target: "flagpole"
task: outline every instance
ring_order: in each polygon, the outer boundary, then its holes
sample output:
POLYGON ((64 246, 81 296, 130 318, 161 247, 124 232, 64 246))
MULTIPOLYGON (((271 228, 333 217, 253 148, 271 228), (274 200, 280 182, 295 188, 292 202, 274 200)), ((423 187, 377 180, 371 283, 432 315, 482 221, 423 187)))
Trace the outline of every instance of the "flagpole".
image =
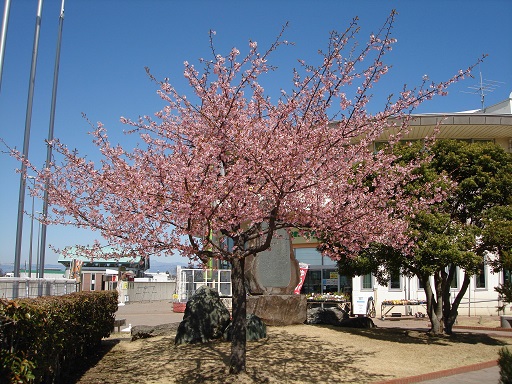
POLYGON ((14 269, 14 277, 20 277, 20 269, 23 225, 24 207, 26 184, 26 171, 27 167, 25 161, 28 160, 31 122, 36 70, 40 31, 43 0, 39 0, 38 3, 35 28, 34 43, 32 55, 32 60, 29 84, 24 137, 23 150, 23 158, 21 166, 18 211, 16 238, 14 269))
POLYGON ((5 0, 3 19, 2 24, 2 28, 0 34, 0 90, 1 88, 2 76, 5 51, 6 38, 7 32, 8 23, 10 7, 10 0, 5 0))
MULTIPOLYGON (((62 34, 64 18, 64 8, 65 0, 62 0, 59 20, 59 24, 54 72, 52 95, 49 127, 47 143, 47 154, 45 166, 49 168, 52 158, 52 150, 54 134, 54 128, 58 80, 62 34)), ((46 240, 47 226, 44 220, 47 218, 48 210, 48 191, 49 181, 47 177, 45 184, 43 202, 43 219, 41 237, 39 261, 40 259, 40 277, 43 279, 44 275, 45 253, 46 249, 46 240)))

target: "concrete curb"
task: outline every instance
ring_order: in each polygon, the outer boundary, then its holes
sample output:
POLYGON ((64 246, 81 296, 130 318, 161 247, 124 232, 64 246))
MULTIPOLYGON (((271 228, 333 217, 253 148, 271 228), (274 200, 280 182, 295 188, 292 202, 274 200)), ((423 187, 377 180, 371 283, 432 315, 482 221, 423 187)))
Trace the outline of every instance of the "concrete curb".
POLYGON ((484 369, 494 367, 498 365, 497 360, 491 360, 493 361, 484 362, 445 370, 428 373, 419 375, 377 382, 376 384, 406 384, 422 382, 428 380, 438 379, 453 375, 475 371, 484 369))
POLYGON ((489 327, 469 326, 460 326, 456 325, 458 326, 453 326, 453 329, 461 329, 485 331, 505 332, 511 332, 512 334, 512 328, 494 327, 489 327))

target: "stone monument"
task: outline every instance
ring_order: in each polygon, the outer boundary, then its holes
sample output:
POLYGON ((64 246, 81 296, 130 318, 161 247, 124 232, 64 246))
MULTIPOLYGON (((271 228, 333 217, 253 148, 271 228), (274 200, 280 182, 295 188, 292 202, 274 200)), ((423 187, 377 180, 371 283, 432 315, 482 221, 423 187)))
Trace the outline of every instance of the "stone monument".
POLYGON ((277 230, 269 249, 254 256, 248 257, 245 262, 245 273, 248 293, 247 302, 247 313, 257 315, 268 325, 281 325, 300 324, 306 322, 307 301, 304 295, 294 294, 294 290, 300 279, 300 271, 299 264, 294 255, 289 234, 285 229, 277 230))

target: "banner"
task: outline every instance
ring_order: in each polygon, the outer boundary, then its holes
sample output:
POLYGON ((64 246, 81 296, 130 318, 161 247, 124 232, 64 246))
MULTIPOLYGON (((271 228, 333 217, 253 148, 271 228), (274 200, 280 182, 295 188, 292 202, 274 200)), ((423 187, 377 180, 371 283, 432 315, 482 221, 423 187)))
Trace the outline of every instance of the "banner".
POLYGON ((300 273, 300 279, 299 283, 295 289, 294 292, 294 294, 300 294, 301 289, 305 281, 306 276, 309 266, 308 264, 303 263, 299 263, 300 273))
POLYGON ((78 282, 80 282, 81 273, 81 269, 83 264, 83 260, 73 259, 71 263, 70 270, 69 279, 74 279, 78 282))

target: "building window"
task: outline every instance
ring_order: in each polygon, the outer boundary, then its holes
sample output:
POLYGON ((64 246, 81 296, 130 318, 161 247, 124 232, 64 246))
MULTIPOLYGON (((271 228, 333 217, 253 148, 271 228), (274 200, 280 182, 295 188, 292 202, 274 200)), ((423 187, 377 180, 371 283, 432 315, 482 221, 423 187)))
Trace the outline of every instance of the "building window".
POLYGON ((458 274, 456 273, 453 277, 452 281, 451 282, 451 286, 450 284, 451 289, 456 289, 460 288, 458 286, 458 274))
MULTIPOLYGON (((459 271, 459 267, 456 267, 456 269, 452 280, 450 284, 451 289, 457 289, 459 288, 458 281, 459 271)), ((449 273, 449 267, 447 267, 446 272, 449 273)))
POLYGON ((91 277, 90 290, 93 291, 95 290, 95 282, 96 274, 94 273, 90 275, 92 276, 91 277))
POLYGON ((507 282, 512 284, 512 270, 510 269, 504 269, 503 274, 504 279, 503 283, 505 283, 507 282))
POLYGON ((329 257, 327 256, 322 256, 322 262, 324 266, 336 266, 337 264, 337 262, 329 257))
POLYGON ((322 256, 320 252, 315 248, 297 248, 294 250, 296 258, 299 262, 307 264, 311 266, 322 266, 322 256))
POLYGON ((484 263, 483 261, 480 265, 479 270, 475 275, 475 288, 477 288, 481 289, 486 288, 486 274, 485 276, 486 268, 484 263))
POLYGON ((322 293, 322 275, 321 277, 322 271, 320 270, 308 270, 306 276, 304 284, 301 290, 301 294, 318 293, 322 293))
POLYGON ((398 272, 391 273, 391 274, 389 282, 389 290, 401 290, 402 288, 402 281, 401 276, 399 272, 398 272))
POLYGON ((333 269, 323 269, 322 289, 322 293, 335 293, 339 291, 339 275, 337 270, 333 269))
POLYGON ((362 290, 368 290, 373 289, 373 277, 371 273, 361 276, 362 286, 362 290))

